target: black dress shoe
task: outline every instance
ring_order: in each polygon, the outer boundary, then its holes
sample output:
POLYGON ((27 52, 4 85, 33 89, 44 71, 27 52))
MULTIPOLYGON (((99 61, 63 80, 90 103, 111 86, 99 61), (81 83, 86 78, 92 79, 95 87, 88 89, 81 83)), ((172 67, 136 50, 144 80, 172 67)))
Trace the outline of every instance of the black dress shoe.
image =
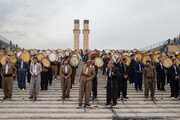
POLYGON ((152 97, 151 100, 154 101, 159 101, 154 97, 152 97))
POLYGON ((123 97, 124 99, 128 99, 128 97, 123 97))
POLYGON ((82 103, 79 103, 79 106, 82 106, 82 103))
POLYGON ((64 96, 64 98, 69 98, 69 96, 64 96))
POLYGON ((8 98, 7 96, 4 96, 3 99, 4 100, 8 98))
POLYGON ((113 103, 112 106, 114 106, 118 103, 113 103))
POLYGON ((106 103, 105 105, 110 105, 110 103, 106 103))
POLYGON ((88 106, 92 106, 88 103, 84 105, 88 106))
POLYGON ((12 99, 11 95, 9 98, 8 96, 8 99, 12 99))
POLYGON ((97 99, 97 96, 94 96, 94 99, 97 99))
POLYGON ((162 89, 162 91, 167 91, 164 89, 162 89))
POLYGON ((29 99, 33 99, 32 95, 31 97, 30 95, 29 99))
POLYGON ((37 100, 37 97, 34 97, 34 100, 37 100))

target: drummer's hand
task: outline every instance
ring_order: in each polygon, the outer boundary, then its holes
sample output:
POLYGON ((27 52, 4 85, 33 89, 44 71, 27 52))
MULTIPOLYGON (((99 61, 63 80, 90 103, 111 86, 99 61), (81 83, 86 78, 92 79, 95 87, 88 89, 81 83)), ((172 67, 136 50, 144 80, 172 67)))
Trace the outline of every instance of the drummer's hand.
POLYGON ((65 79, 67 79, 67 76, 65 76, 65 79))
POLYGON ((157 79, 154 79, 154 82, 157 82, 157 79))

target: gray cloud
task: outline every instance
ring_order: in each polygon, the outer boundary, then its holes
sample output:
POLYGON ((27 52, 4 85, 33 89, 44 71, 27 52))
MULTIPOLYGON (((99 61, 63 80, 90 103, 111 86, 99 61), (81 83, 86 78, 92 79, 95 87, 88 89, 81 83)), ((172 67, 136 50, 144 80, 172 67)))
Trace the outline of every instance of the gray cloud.
MULTIPOLYGON (((66 48, 73 48, 73 19, 80 19, 81 25, 81 29, 83 29, 83 19, 90 19, 90 48, 92 49, 96 48, 100 49, 107 48, 122 49, 120 48, 126 49, 141 48, 148 45, 170 38, 176 37, 179 33, 180 20, 179 13, 180 9, 179 7, 180 1, 178 0, 132 0, 88 0, 90 1, 84 0, 1 0, 0 3, 0 35, 1 35, 27 49, 32 48, 49 49, 66 48)), ((80 43, 82 49, 83 43, 83 34, 81 34, 80 43)))

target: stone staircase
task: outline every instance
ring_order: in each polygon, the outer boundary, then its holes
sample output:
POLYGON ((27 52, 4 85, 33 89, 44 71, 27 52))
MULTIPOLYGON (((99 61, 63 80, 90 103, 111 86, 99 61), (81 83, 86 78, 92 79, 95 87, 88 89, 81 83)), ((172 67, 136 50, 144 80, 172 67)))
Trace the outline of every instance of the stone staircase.
MULTIPOLYGON (((180 119, 180 100, 172 99, 170 97, 170 88, 167 84, 166 88, 166 92, 162 92, 156 91, 156 97, 158 101, 152 102, 154 101, 144 101, 144 92, 137 92, 134 90, 134 86, 129 85, 127 91, 129 99, 126 101, 118 100, 118 104, 113 108, 105 106, 106 98, 106 89, 104 88, 106 85, 106 81, 102 75, 101 71, 99 69, 98 80, 98 100, 90 102, 91 107, 78 107, 78 102, 79 86, 78 79, 82 66, 82 62, 77 70, 76 78, 76 82, 71 91, 71 98, 64 101, 63 102, 60 98, 61 95, 60 78, 56 81, 54 80, 52 85, 50 86, 48 91, 40 91, 38 101, 31 101, 28 99, 29 95, 29 85, 27 85, 27 89, 23 91, 18 91, 17 85, 17 81, 14 81, 13 90, 13 101, 8 101, 6 100, 0 103, 0 119, 11 119, 15 120, 24 119, 28 120, 29 119, 62 119, 64 120, 69 119, 78 120, 76 119, 89 120, 97 120, 95 119, 110 120, 112 119, 117 120, 134 120, 165 119, 169 120, 174 119, 180 119)), ((1 89, 0 94, 0 98, 4 97, 3 96, 3 92, 1 89)))

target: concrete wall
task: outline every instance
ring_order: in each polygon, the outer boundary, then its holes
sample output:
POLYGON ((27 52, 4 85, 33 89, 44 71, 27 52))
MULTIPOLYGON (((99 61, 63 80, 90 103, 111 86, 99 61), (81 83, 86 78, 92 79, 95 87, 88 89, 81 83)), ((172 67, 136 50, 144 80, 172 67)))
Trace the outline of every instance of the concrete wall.
POLYGON ((169 52, 173 52, 180 51, 180 45, 167 45, 168 51, 169 52))

